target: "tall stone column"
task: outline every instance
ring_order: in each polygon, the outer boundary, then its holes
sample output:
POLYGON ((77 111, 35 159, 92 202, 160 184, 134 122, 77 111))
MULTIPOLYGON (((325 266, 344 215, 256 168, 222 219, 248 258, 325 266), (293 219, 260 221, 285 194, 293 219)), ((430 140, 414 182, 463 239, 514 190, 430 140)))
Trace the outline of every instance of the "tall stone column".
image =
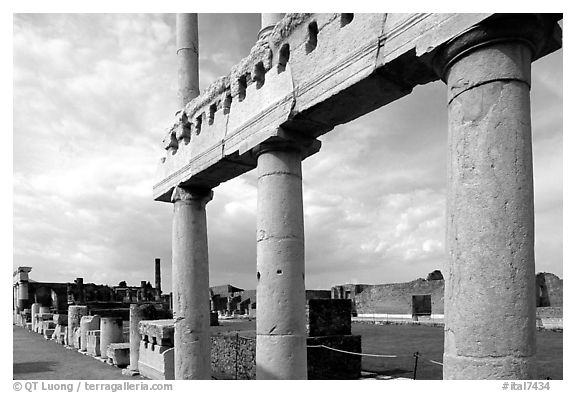
POLYGON ((188 379, 211 379, 210 347, 209 272, 206 215, 205 205, 212 199, 212 190, 194 190, 176 187, 172 196, 174 207, 172 234, 172 271, 174 294, 174 302, 173 307, 175 322, 174 332, 175 348, 175 379, 179 380, 188 379))
POLYGON ((307 371, 305 306, 304 243, 301 155, 298 145, 278 142, 263 144, 256 148, 258 177, 257 220, 257 308, 256 375, 257 379, 307 379, 307 371))
POLYGON ((261 13, 261 29, 258 34, 258 39, 264 38, 271 33, 277 23, 284 17, 284 13, 261 13))
POLYGON ((532 366, 535 350, 535 327, 534 206, 530 108, 530 65, 538 50, 538 22, 528 17, 502 19, 473 28, 448 44, 438 58, 438 65, 448 88, 449 142, 446 245, 448 254, 448 271, 446 275, 445 306, 444 379, 533 379, 532 366))
POLYGON ((155 261, 155 300, 160 302, 161 298, 161 292, 162 294, 161 287, 161 271, 160 258, 156 258, 155 261))
POLYGON ((176 37, 178 70, 178 94, 179 104, 183 107, 191 100, 199 95, 199 71, 198 56, 199 52, 198 31, 198 15, 193 13, 181 13, 176 15, 176 37))

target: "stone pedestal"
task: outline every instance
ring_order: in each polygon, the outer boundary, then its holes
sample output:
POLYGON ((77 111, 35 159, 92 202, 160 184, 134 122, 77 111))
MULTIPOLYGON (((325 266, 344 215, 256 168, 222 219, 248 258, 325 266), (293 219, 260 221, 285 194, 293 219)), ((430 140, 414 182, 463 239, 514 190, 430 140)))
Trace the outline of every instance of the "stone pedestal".
POLYGON ((173 194, 174 212, 172 238, 174 298, 174 312, 175 324, 174 328, 175 350, 175 379, 210 379, 209 281, 208 251, 205 204, 212 198, 212 191, 188 190, 178 187, 173 194))
MULTIPOLYGON (((130 336, 129 340, 130 344, 130 360, 129 369, 136 372, 138 369, 138 364, 139 352, 141 337, 139 330, 139 325, 140 321, 157 319, 159 312, 152 304, 132 304, 130 307, 130 336)), ((167 317, 163 313, 162 317, 167 317)))
POLYGON ((256 149, 258 174, 257 223, 257 316, 256 371, 257 379, 307 379, 306 353, 305 287, 304 272, 304 239, 301 158, 299 147, 288 143, 266 143, 256 149))
POLYGON ((87 353, 92 356, 97 357, 101 355, 100 348, 100 330, 92 330, 87 332, 87 353))
POLYGON ((107 348, 107 352, 108 362, 113 365, 120 368, 124 368, 128 366, 130 362, 130 343, 116 343, 114 344, 109 344, 107 348))
POLYGON ((109 317, 107 318, 102 318, 100 324, 100 356, 105 359, 107 358, 107 348, 109 344, 118 343, 123 343, 123 323, 122 318, 116 317, 109 317))
MULTIPOLYGON (((138 370, 142 376, 152 379, 171 380, 175 379, 175 367, 174 336, 175 328, 173 319, 167 320, 141 321, 139 325, 139 331, 142 338, 139 349, 138 370)), ((210 355, 207 360, 210 361, 210 355)))
POLYGON ((445 311, 444 379, 531 379, 533 358, 535 351, 534 212, 530 108, 530 64, 539 51, 539 22, 535 17, 527 15, 503 18, 475 27, 450 43, 439 56, 443 76, 448 86, 449 138, 449 160, 446 243, 448 254, 448 272, 446 276, 445 311))
POLYGON ((88 331, 93 330, 100 330, 100 316, 95 315, 93 316, 82 316, 80 323, 80 351, 84 352, 88 351, 87 350, 88 331))
POLYGON ((88 310, 87 306, 69 306, 68 311, 68 319, 67 332, 68 336, 67 343, 70 346, 72 346, 74 342, 74 334, 76 329, 80 328, 80 321, 82 317, 88 315, 88 310))
POLYGON ((39 303, 33 303, 31 307, 31 315, 32 331, 35 331, 36 327, 36 313, 37 315, 40 311, 41 304, 39 303))

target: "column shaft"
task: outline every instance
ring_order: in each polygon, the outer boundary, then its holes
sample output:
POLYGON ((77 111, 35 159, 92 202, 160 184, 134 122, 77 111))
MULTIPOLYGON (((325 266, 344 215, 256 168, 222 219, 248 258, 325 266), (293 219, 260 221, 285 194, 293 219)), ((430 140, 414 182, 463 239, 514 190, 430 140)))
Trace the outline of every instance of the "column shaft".
POLYGON ((533 181, 530 112, 530 81, 531 47, 522 41, 499 41, 489 45, 479 46, 452 63, 447 74, 449 97, 449 162, 446 241, 448 254, 448 268, 445 295, 444 379, 525 379, 531 377, 532 358, 535 352, 535 297, 533 181))
POLYGON ((185 14, 176 14, 176 37, 178 68, 178 92, 179 104, 183 107, 191 100, 199 95, 199 69, 198 58, 199 54, 198 33, 198 15, 193 13, 185 14))
POLYGON ((305 313, 304 240, 301 162, 301 155, 298 149, 269 146, 261 146, 258 158, 257 240, 257 320, 256 367, 257 379, 307 379, 307 372, 305 313))
POLYGON ((176 380, 185 379, 211 379, 210 349, 209 280, 208 249, 205 205, 212 197, 212 191, 192 192, 177 186, 171 199, 174 203, 174 211, 172 235, 172 261, 174 300, 173 304, 175 323, 174 335, 175 345, 175 376, 176 380))

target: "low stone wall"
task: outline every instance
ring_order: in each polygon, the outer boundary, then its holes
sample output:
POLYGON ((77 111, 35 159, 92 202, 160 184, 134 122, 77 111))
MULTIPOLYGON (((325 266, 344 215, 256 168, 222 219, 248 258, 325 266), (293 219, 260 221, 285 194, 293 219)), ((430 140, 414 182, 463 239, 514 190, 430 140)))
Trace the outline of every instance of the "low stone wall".
POLYGON ((234 333, 222 333, 211 337, 212 346, 211 347, 211 365, 213 378, 222 379, 240 379, 244 380, 256 378, 256 366, 255 362, 256 354, 256 342, 254 337, 247 337, 234 333))

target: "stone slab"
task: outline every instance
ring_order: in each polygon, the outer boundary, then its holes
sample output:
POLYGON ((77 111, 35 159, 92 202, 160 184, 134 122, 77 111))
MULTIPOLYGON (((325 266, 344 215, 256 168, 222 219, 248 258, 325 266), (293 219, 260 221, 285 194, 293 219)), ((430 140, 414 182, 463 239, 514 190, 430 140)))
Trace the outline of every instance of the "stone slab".
POLYGON ((118 367, 123 368, 129 365, 130 361, 130 343, 114 343, 107 346, 107 356, 110 363, 118 367))
POLYGON ((139 331, 144 341, 164 346, 173 347, 174 345, 174 319, 166 319, 164 320, 152 320, 141 321, 139 324, 139 331))

